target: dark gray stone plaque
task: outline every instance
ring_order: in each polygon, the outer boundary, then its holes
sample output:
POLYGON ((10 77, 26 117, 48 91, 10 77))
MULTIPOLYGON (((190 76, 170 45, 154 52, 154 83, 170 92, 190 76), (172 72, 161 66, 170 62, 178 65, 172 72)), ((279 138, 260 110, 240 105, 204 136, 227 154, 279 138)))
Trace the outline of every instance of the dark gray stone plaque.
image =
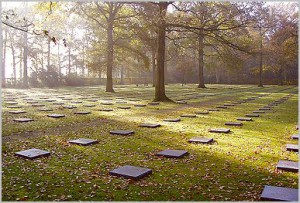
POLYGON ((27 118, 15 118, 17 119, 13 119, 13 121, 18 122, 29 122, 33 121, 33 119, 27 118))
POLYGON ((110 175, 112 175, 127 178, 137 180, 142 178, 148 175, 152 174, 152 170, 148 168, 137 167, 128 165, 124 165, 126 166, 120 167, 109 172, 110 175))
POLYGON ((143 104, 136 104, 133 106, 138 107, 145 107, 147 105, 143 104))
POLYGON ((41 111, 53 111, 53 109, 47 108, 42 108, 37 110, 41 111))
POLYGON ((84 138, 80 138, 78 139, 69 141, 69 143, 81 145, 85 146, 98 143, 100 141, 91 139, 84 138))
POLYGON ((291 172, 298 172, 298 162, 283 160, 279 160, 279 161, 277 165, 277 169, 282 170, 288 171, 291 172))
POLYGON ((86 107, 95 107, 97 105, 91 104, 86 104, 82 106, 86 107))
POLYGON ((152 128, 156 128, 162 126, 160 124, 156 124, 144 123, 145 124, 141 124, 138 126, 143 127, 152 128))
POLYGON ((100 104, 105 105, 113 105, 113 103, 109 102, 103 102, 100 104))
POLYGON ((63 114, 50 114, 48 115, 47 116, 47 117, 56 118, 61 118, 66 116, 63 114))
POLYGON ((214 129, 209 129, 209 132, 216 133, 229 133, 230 131, 230 129, 218 128, 212 128, 214 129))
POLYGON ((170 119, 165 119, 162 121, 169 122, 179 122, 182 120, 179 118, 168 118, 170 119))
POLYGON ((249 118, 245 117, 247 118, 239 117, 241 118, 237 118, 237 120, 242 121, 253 121, 253 119, 248 117, 249 118))
POLYGON ((182 115, 180 116, 182 117, 191 118, 195 118, 198 117, 194 114, 184 114, 182 115))
POLYGON ((34 104, 31 106, 36 107, 42 107, 46 105, 42 104, 34 104))
POLYGON ((244 124, 240 122, 226 122, 225 125, 230 126, 241 126, 244 124))
POLYGON ((89 111, 76 111, 78 112, 74 112, 74 114, 83 115, 91 114, 91 112, 89 111))
POLYGON ((19 103, 17 102, 7 102, 4 104, 11 105, 15 105, 19 103))
POLYGON ((26 111, 18 110, 14 110, 16 111, 9 111, 9 113, 14 114, 19 114, 26 113, 26 111))
POLYGON ((83 102, 81 101, 73 101, 70 103, 73 103, 78 104, 83 102))
POLYGON ((207 144, 213 142, 213 138, 198 137, 194 137, 189 140, 188 141, 188 142, 193 143, 198 143, 207 144))
POLYGON ((194 112, 197 114, 209 114, 209 111, 196 111, 198 112, 194 112))
POLYGON ((132 107, 127 106, 124 106, 120 107, 117 108, 121 109, 130 109, 132 107))
POLYGON ((55 102, 51 104, 55 105, 63 105, 65 103, 61 102, 55 102))
POLYGON ((159 105, 161 103, 157 102, 150 102, 147 104, 152 105, 159 105))
POLYGON ((247 114, 244 116, 249 117, 259 117, 261 115, 257 114, 247 114))
POLYGON ((134 131, 128 130, 114 130, 109 132, 111 133, 109 134, 116 135, 129 135, 134 134, 134 131))
POLYGON ((267 110, 271 110, 271 108, 259 108, 259 110, 263 111, 267 110))
POLYGON ((218 109, 208 109, 208 111, 221 111, 218 109))
POLYGON ((260 199, 266 201, 289 201, 298 202, 298 189, 282 187, 271 186, 265 185, 265 186, 261 195, 260 199))
POLYGON ((257 110, 259 111, 253 111, 253 113, 262 114, 260 113, 265 113, 265 111, 257 110))
POLYGON ((218 106, 215 108, 223 109, 227 109, 229 107, 225 106, 218 106))
POLYGON ((15 155, 25 158, 32 159, 38 158, 44 156, 49 156, 50 154, 50 152, 38 149, 32 148, 34 149, 30 149, 22 151, 16 152, 15 155))
POLYGON ((99 111, 109 112, 114 110, 112 109, 99 109, 99 111))
POLYGON ((169 149, 161 151, 156 154, 158 156, 162 156, 170 158, 180 158, 186 155, 188 155, 188 152, 184 150, 172 150, 169 149))
POLYGON ((291 151, 298 152, 299 148, 299 146, 295 144, 287 144, 286 146, 286 150, 289 151, 291 151))
POLYGON ((299 139, 299 134, 296 134, 291 137, 293 139, 299 139))
POLYGON ((63 106, 63 108, 70 109, 78 108, 75 106, 63 106))
POLYGON ((7 108, 21 108, 21 106, 7 106, 7 108))

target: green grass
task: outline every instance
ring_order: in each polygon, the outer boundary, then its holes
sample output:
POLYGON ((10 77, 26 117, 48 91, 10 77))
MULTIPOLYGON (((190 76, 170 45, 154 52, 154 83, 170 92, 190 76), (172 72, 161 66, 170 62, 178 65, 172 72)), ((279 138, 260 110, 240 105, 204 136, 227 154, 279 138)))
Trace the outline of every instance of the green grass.
POLYGON ((229 127, 233 131, 229 134, 219 134, 209 133, 208 129, 214 127, 225 128, 225 121, 233 121, 271 102, 296 91, 298 87, 286 86, 268 86, 261 88, 249 85, 208 85, 208 89, 197 89, 195 85, 167 85, 166 90, 169 97, 174 100, 191 98, 187 104, 161 103, 157 106, 136 107, 132 104, 149 102, 153 99, 154 87, 137 87, 133 86, 117 87, 115 94, 104 92, 104 87, 17 90, 3 89, 2 122, 2 200, 20 200, 35 201, 58 200, 81 201, 122 200, 156 201, 173 200, 215 201, 230 200, 258 200, 264 185, 271 185, 298 188, 298 175, 294 173, 277 171, 276 164, 281 159, 298 161, 297 153, 285 151, 285 144, 290 143, 298 143, 290 138, 296 131, 298 108, 298 95, 294 94, 289 100, 251 122, 245 122, 243 127, 229 127), (28 113, 19 115, 10 115, 5 100, 9 93, 19 98, 24 93, 37 100, 44 95, 62 101, 55 97, 68 93, 73 100, 83 97, 98 96, 99 102, 84 102, 80 104, 71 104, 69 100, 63 102, 79 107, 71 110, 57 107, 48 102, 40 102, 53 109, 53 112, 40 112, 21 98, 15 99, 28 113), (154 173, 138 182, 108 175, 109 171, 125 164, 151 168, 154 173), (205 115, 197 115, 197 118, 184 118, 178 123, 163 122, 163 119, 179 117, 183 114, 192 114, 196 111, 209 109, 225 103, 260 95, 267 93, 272 94, 252 101, 205 115), (13 156, 15 152, 30 148, 39 148, 52 152, 50 157, 33 160, 28 160, 13 156), (186 149, 190 155, 179 160, 156 157, 154 153, 166 149, 186 149), (99 140, 99 144, 85 147, 68 144, 68 140, 82 137, 93 138, 99 140), (216 142, 210 145, 198 145, 190 144, 186 141, 193 136, 213 137, 216 142), (110 135, 108 131, 116 129, 132 129, 136 134, 127 137, 110 135), (151 129, 138 127, 139 123, 161 123, 161 128, 151 129), (16 123, 11 120, 16 117, 28 117, 36 120, 29 123, 16 123), (55 119, 46 117, 50 113, 59 113, 66 114, 65 118, 55 119), (112 98, 113 106, 101 105, 102 98, 112 98), (89 115, 73 115, 76 110, 87 110, 93 113, 89 115), (125 97, 126 104, 116 104, 116 97, 125 97), (114 108, 112 112, 96 111, 101 108, 114 108), (87 108, 82 106, 89 103, 96 104, 96 107, 87 108), (132 106, 129 110, 118 109, 117 106, 132 106), (134 97, 142 101, 129 101, 127 97, 134 97))

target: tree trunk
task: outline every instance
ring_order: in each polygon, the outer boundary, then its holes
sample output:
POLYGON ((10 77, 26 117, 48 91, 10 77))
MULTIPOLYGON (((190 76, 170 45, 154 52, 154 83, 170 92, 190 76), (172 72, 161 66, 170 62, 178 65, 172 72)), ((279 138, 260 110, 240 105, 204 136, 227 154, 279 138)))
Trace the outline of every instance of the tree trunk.
POLYGON ((113 56, 114 52, 113 45, 113 23, 111 20, 108 22, 107 37, 107 73, 106 88, 106 92, 114 92, 113 87, 112 73, 113 65, 113 56))
POLYGON ((2 68, 2 87, 5 88, 6 86, 6 77, 5 79, 6 70, 5 72, 6 66, 5 68, 6 64, 6 51, 7 35, 7 30, 3 31, 5 32, 5 35, 3 41, 3 53, 2 68))
POLYGON ((29 88, 28 81, 28 69, 27 64, 28 50, 27 43, 28 33, 26 32, 24 32, 24 41, 23 56, 23 65, 24 63, 23 72, 23 88, 29 88))
POLYGON ((82 68, 82 77, 84 77, 85 73, 85 46, 83 43, 83 59, 82 63, 83 61, 82 68))
POLYGON ((14 45, 11 37, 10 41, 11 39, 11 49, 12 53, 13 67, 13 83, 15 87, 16 85, 16 59, 14 45))
POLYGON ((23 59, 22 54, 23 56, 22 48, 20 48, 20 52, 19 59, 20 57, 19 66, 19 74, 20 76, 19 77, 20 79, 23 78, 23 74, 21 73, 23 73, 22 68, 22 61, 23 59))
POLYGON ((281 65, 278 72, 278 78, 277 76, 278 81, 278 85, 281 86, 283 86, 283 68, 281 65))
POLYGON ((215 73, 216 79, 216 83, 219 84, 220 82, 220 75, 218 70, 217 68, 215 73))
POLYGON ((263 56, 262 49, 263 45, 262 41, 263 39, 262 32, 261 28, 259 28, 260 38, 260 50, 259 55, 260 53, 259 69, 259 82, 258 87, 263 87, 262 76, 263 62, 262 64, 263 60, 263 56))
POLYGON ((198 52, 199 68, 199 81, 198 88, 206 88, 205 84, 204 83, 204 39, 203 30, 200 30, 200 32, 198 36, 198 41, 199 45, 198 50, 199 48, 198 52))
POLYGON ((152 66, 153 80, 153 87, 155 87, 156 81, 156 74, 155 76, 156 70, 155 55, 155 50, 153 50, 152 53, 152 66))
POLYGON ((155 92, 155 96, 154 101, 172 101, 166 96, 165 92, 164 75, 165 50, 166 25, 165 20, 166 14, 167 12, 168 2, 160 2, 158 3, 159 7, 160 17, 159 21, 158 34, 158 39, 157 60, 156 79, 155 92))

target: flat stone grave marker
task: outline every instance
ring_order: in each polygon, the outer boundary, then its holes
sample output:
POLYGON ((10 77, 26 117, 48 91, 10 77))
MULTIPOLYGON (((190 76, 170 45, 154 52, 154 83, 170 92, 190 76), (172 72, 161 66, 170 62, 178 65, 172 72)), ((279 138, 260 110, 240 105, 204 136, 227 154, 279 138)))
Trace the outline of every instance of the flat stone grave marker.
POLYGON ((261 115, 257 114, 247 114, 244 116, 249 117, 259 117, 261 115))
POLYGON ((230 131, 230 129, 220 128, 213 128, 208 130, 210 131, 208 132, 217 133, 229 133, 230 131))
POLYGON ((47 116, 47 117, 56 118, 61 118, 66 116, 63 114, 50 114, 48 115, 47 116))
POLYGON ((53 109, 47 108, 42 108, 37 110, 41 111, 53 111, 53 109))
POLYGON ((89 99, 86 101, 93 102, 97 102, 99 100, 93 99, 89 99))
POLYGON ((299 148, 299 146, 295 144, 287 144, 286 146, 286 150, 289 151, 291 151, 298 152, 299 148))
POLYGON ((86 97, 80 97, 77 99, 89 99, 86 97))
POLYGON ((243 123, 239 122, 226 122, 225 125, 230 126, 243 126, 243 123))
POLYGON ((209 111, 196 111, 195 114, 209 114, 209 111))
POLYGON ((126 165, 121 167, 120 167, 109 172, 110 175, 127 178, 131 179, 138 180, 148 175, 152 174, 152 170, 148 168, 137 167, 128 165, 126 165))
POLYGON ((176 101, 177 104, 187 104, 187 102, 185 101, 176 101))
POLYGON ((76 103, 74 104, 81 103, 82 103, 82 101, 73 101, 70 103, 76 103))
POLYGON ((112 109, 99 109, 99 111, 109 112, 114 110, 112 109))
POLYGON ((46 106, 44 104, 33 104, 32 107, 39 107, 46 106))
POLYGON ((242 121, 253 121, 253 119, 248 117, 243 118, 245 117, 240 117, 238 118, 237 119, 237 120, 242 121))
POLYGON ((180 158, 186 155, 188 155, 188 152, 184 150, 172 150, 168 149, 166 150, 161 151, 157 153, 156 152, 156 156, 161 156, 169 158, 180 158))
POLYGON ((271 108, 259 108, 259 110, 265 111, 266 110, 271 110, 271 108))
POLYGON ((282 170, 288 171, 291 172, 298 172, 298 162, 290 161, 283 160, 279 160, 278 164, 277 165, 277 169, 282 170))
POLYGON ((22 100, 26 101, 30 101, 34 99, 30 98, 25 98, 22 100))
POLYGON ((130 101, 140 101, 142 100, 136 99, 127 99, 130 101))
POLYGON ((223 109, 227 109, 229 107, 223 106, 218 106, 215 108, 223 109))
POLYGON ((221 111, 218 109, 208 109, 208 111, 221 111))
POLYGON ((198 117, 194 114, 184 114, 182 115, 180 116, 182 117, 191 118, 195 118, 198 117))
POLYGON ((28 104, 37 104, 39 102, 37 101, 27 101, 28 104))
POLYGON ((51 99, 46 99, 45 101, 49 102, 53 102, 57 100, 51 99))
POLYGON ((252 112, 258 114, 265 113, 265 111, 257 110, 258 111, 254 111, 252 112))
POLYGON ((145 107, 147 105, 143 104, 135 104, 134 107, 145 107))
POLYGON ((169 122, 179 122, 182 120, 179 118, 168 118, 170 119, 165 119, 162 121, 169 122))
POLYGON ((72 100, 72 98, 62 98, 62 100, 72 100))
POLYGON ((21 106, 17 106, 13 105, 14 106, 7 106, 7 108, 21 108, 21 106))
POLYGON ((123 97, 116 97, 116 99, 126 99, 123 97))
POLYGON ((190 143, 200 143, 205 144, 212 143, 214 141, 213 138, 198 137, 194 137, 189 140, 187 141, 190 143))
POLYGON ((117 108, 121 109, 130 109, 132 107, 126 106, 122 106, 117 108))
POLYGON ((86 107, 95 107, 97 105, 91 104, 86 104, 82 106, 86 107))
POLYGON ((50 154, 50 152, 34 148, 33 148, 31 149, 30 149, 22 151, 16 152, 15 155, 25 158, 29 159, 33 159, 45 156, 49 156, 50 154))
POLYGON ((111 133, 109 134, 116 135, 129 135, 134 134, 134 131, 128 130, 114 130, 109 132, 111 133))
POLYGON ((89 139, 85 138, 79 138, 79 139, 67 141, 72 144, 76 144, 85 146, 95 144, 99 142, 98 140, 89 139))
POLYGON ((124 101, 116 101, 117 104, 126 104, 128 102, 124 101))
POLYGON ((143 123, 145 124, 141 124, 138 126, 143 127, 152 128, 156 128, 162 126, 159 124, 155 124, 147 123, 143 123))
POLYGON ((236 102, 232 102, 232 104, 239 104, 243 103, 238 101, 236 102))
POLYGON ((19 103, 17 102, 5 102, 5 104, 10 105, 15 105, 19 103))
POLYGON ((63 106, 63 108, 69 109, 73 109, 78 107, 72 106, 63 106))
POLYGON ((59 99, 65 98, 65 96, 57 96, 57 98, 61 98, 59 99))
POLYGON ((89 111, 76 111, 78 112, 74 112, 74 114, 83 115, 91 114, 91 112, 89 111))
POLYGON ((27 118, 15 118, 17 119, 13 119, 13 121, 18 122, 29 122, 33 121, 33 119, 27 118))
POLYGON ((40 97, 40 99, 49 99, 49 97, 40 97))
POLYGON ((53 105, 63 105, 65 103, 61 102, 54 102, 53 105))
POLYGON ((293 134, 291 138, 294 139, 299 139, 299 134, 294 134, 294 136, 293 134))
POLYGON ((161 103, 157 102, 150 102, 147 104, 152 105, 159 105, 161 103))
POLYGON ((113 103, 109 102, 103 102, 100 104, 105 105, 113 105, 113 103))
POLYGON ((16 111, 9 111, 9 113, 14 114, 19 114, 26 113, 26 111, 18 110, 14 110, 16 111))
POLYGON ((235 104, 223 104, 223 106, 235 106, 235 104))

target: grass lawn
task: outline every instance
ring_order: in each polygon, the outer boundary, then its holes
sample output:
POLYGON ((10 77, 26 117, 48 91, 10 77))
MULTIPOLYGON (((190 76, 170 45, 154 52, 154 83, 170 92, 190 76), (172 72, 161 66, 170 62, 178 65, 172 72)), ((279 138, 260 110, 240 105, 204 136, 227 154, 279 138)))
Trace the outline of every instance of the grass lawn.
POLYGON ((276 171, 276 166, 279 160, 287 160, 298 161, 298 153, 285 151, 285 145, 289 143, 296 144, 298 140, 292 140, 291 136, 297 132, 295 127, 298 121, 298 88, 293 86, 266 86, 262 88, 252 85, 207 85, 208 89, 197 89, 195 85, 166 85, 167 95, 175 101, 185 100, 188 104, 164 103, 157 105, 147 105, 153 98, 154 87, 116 86, 114 94, 104 92, 104 87, 91 87, 48 89, 32 89, 26 90, 2 89, 2 200, 44 201, 49 200, 88 201, 119 200, 160 201, 169 200, 220 201, 224 200, 239 201, 243 200, 252 201, 259 200, 264 185, 280 186, 298 188, 298 173, 276 171), (152 168, 153 174, 137 181, 122 178, 109 175, 109 171, 124 165, 152 168), (289 94, 293 94, 288 100, 249 122, 245 121, 241 127, 225 126, 225 122, 237 119, 289 94), (183 114, 193 114, 197 111, 207 110, 227 103, 268 94, 254 100, 204 115, 199 115, 195 118, 181 118, 180 122, 163 122, 167 118, 179 118, 183 114), (51 152, 50 156, 33 160, 29 160, 14 156, 15 152, 31 148, 37 148, 51 152), (180 149, 189 151, 189 155, 179 159, 166 158, 155 156, 155 153, 165 149, 180 149), (97 139, 100 143, 89 146, 83 146, 68 144, 69 139, 86 138, 97 139), (212 144, 191 144, 187 142, 191 137, 212 137, 216 141, 212 144), (110 135, 109 130, 134 130, 136 134, 129 136, 110 135), (230 128, 231 132, 227 134, 207 132, 211 128, 230 128), (162 125, 158 128, 139 128, 140 123, 158 123, 162 125), (13 118, 27 117, 35 120, 27 123, 16 123, 13 118), (34 107, 26 101, 27 97, 45 105, 44 107, 34 107), (19 109, 8 108, 10 99, 18 102, 19 109), (64 118, 50 118, 46 116, 53 113, 66 114, 64 118), (55 105, 51 102, 45 101, 45 97, 57 100, 53 102, 64 102, 63 105, 55 105), (87 115, 77 115, 73 113, 81 110, 92 111, 87 115), (25 110, 24 114, 9 114, 10 110, 25 110), (62 108, 65 104, 78 107, 74 109, 62 108), (47 112, 37 110, 46 107, 54 110, 47 112), (145 107, 135 107, 134 104, 147 104, 145 107), (98 110, 104 108, 114 109, 108 112, 98 110), (131 109, 118 109, 122 106, 129 106, 131 109), (86 104, 95 104, 95 107, 85 107, 86 104), (114 105, 104 105, 103 102, 110 102, 114 105), (71 103, 74 101, 82 101, 82 103, 71 103), (73 100, 63 100, 69 97, 73 100))

